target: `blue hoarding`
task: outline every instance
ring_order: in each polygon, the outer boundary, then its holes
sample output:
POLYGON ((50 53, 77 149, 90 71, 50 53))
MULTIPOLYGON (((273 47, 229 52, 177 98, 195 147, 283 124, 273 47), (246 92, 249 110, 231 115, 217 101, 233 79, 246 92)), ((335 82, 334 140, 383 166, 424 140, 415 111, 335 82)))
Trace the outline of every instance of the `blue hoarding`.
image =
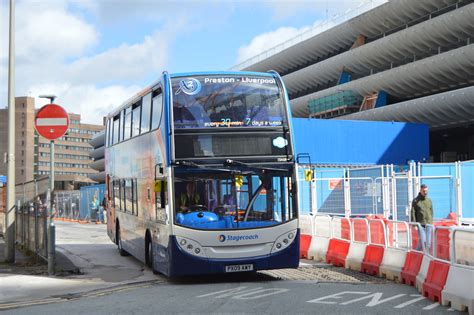
POLYGON ((295 118, 293 122, 294 141, 296 153, 309 153, 313 163, 322 164, 392 164, 405 165, 409 160, 422 161, 429 158, 429 129, 427 125, 410 123, 389 122, 360 121, 295 118))

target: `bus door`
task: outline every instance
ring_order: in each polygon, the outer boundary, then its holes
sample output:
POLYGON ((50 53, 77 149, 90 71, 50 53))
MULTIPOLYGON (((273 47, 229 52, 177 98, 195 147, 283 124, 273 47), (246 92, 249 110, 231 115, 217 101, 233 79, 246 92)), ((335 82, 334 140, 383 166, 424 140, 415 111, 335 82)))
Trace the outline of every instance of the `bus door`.
POLYGON ((168 184, 167 179, 164 168, 162 164, 155 164, 154 190, 155 197, 154 199, 155 207, 154 219, 157 223, 165 225, 169 225, 169 221, 168 196, 168 184))
MULTIPOLYGON (((115 238, 115 198, 116 198, 115 194, 117 193, 115 190, 115 181, 111 181, 110 175, 106 175, 106 195, 107 193, 106 200, 106 211, 107 229, 107 233, 112 240, 115 238)), ((118 199, 118 194, 117 197, 118 199)))

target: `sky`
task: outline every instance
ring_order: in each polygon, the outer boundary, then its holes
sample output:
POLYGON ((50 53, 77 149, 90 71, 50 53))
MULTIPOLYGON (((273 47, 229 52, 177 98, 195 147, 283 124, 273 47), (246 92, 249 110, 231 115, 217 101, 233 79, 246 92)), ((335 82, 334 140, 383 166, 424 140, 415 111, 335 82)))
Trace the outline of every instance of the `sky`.
MULTIPOLYGON (((369 0, 264 0, 260 1, 240 0, 61 0, 16 0, 15 43, 15 96, 34 96, 37 108, 49 102, 37 96, 43 94, 53 94, 58 96, 55 102, 70 112, 81 114, 83 122, 100 124, 103 116, 145 87, 157 80, 163 71, 176 72, 228 70, 239 63, 322 23, 329 22, 336 16, 356 8, 369 0)), ((8 105, 8 0, 0 0, 0 109, 8 105)))

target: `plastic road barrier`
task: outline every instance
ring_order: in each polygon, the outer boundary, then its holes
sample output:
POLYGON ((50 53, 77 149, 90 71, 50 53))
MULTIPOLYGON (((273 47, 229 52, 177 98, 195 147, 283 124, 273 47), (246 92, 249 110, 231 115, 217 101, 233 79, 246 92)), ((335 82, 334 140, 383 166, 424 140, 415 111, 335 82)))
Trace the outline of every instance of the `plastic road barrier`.
POLYGON ((470 315, 474 315, 474 266, 472 263, 471 256, 474 249, 474 228, 455 228, 452 233, 453 247, 454 249, 452 262, 444 289, 441 294, 442 298, 440 302, 444 305, 450 305, 454 310, 464 311, 468 309, 470 315), (459 247, 459 243, 463 244, 466 242, 470 245, 467 250, 459 250, 464 248, 464 246, 459 247))
POLYGON ((406 284, 411 286, 415 286, 417 276, 421 266, 423 258, 423 253, 415 251, 411 251, 407 253, 405 263, 400 273, 401 283, 406 284))
POLYGON ((387 232, 391 236, 388 240, 392 240, 384 251, 383 258, 379 269, 381 277, 400 282, 400 274, 405 263, 409 243, 409 227, 407 222, 401 221, 387 221, 387 232))
POLYGON ((316 215, 314 218, 314 235, 312 236, 310 245, 308 251, 308 258, 313 259, 319 261, 326 261, 326 256, 328 249, 329 241, 331 237, 331 217, 327 215, 316 215))
POLYGON ((355 218, 351 220, 351 236, 352 242, 349 248, 345 263, 345 267, 350 270, 361 271, 361 266, 368 243, 369 235, 368 220, 364 218, 355 218))
POLYGON ((350 244, 350 222, 348 218, 333 217, 331 223, 332 233, 332 237, 329 242, 328 250, 326 256, 326 262, 331 263, 336 266, 345 266, 345 261, 349 250, 350 244))
POLYGON ((365 254, 361 266, 361 271, 368 274, 372 275, 379 276, 379 269, 382 262, 383 257, 386 245, 386 231, 384 221, 379 219, 369 220, 369 229, 370 233, 369 244, 366 248, 365 254))
POLYGON ((441 302, 441 292, 445 286, 450 268, 450 264, 449 263, 437 260, 432 260, 430 263, 427 275, 422 287, 422 294, 426 297, 436 302, 441 302))
POLYGON ((420 293, 422 290, 423 284, 428 273, 428 269, 431 261, 432 259, 429 255, 425 254, 423 257, 421 265, 417 276, 416 277, 416 287, 420 293))
POLYGON ((310 215, 301 215, 299 219, 300 231, 300 257, 303 258, 307 258, 308 256, 308 249, 310 245, 312 239, 313 231, 313 217, 310 215))
POLYGON ((420 235, 421 224, 414 222, 409 223, 411 242, 411 248, 407 254, 404 265, 402 269, 400 274, 401 282, 411 286, 415 286, 416 282, 416 278, 420 269, 422 263, 423 257, 423 245, 420 240, 420 235))

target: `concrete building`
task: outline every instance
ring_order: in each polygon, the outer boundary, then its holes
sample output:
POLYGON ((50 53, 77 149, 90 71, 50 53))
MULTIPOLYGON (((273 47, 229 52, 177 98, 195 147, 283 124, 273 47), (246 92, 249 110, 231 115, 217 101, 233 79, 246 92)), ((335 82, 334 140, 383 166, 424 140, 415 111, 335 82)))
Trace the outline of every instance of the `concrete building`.
MULTIPOLYGON (((76 189, 82 184, 94 182, 88 176, 98 171, 90 168, 89 164, 92 160, 89 155, 92 148, 89 142, 95 134, 105 129, 102 125, 85 124, 81 122, 81 115, 69 113, 70 125, 67 134, 55 141, 55 188, 62 190, 76 189)), ((16 97, 16 127, 16 183, 26 182, 42 176, 48 176, 50 172, 50 141, 39 136, 34 129, 34 119, 35 115, 34 98, 28 97, 16 97)), ((7 150, 8 110, 3 108, 0 112, 0 152, 2 159, 7 150)), ((8 164, 0 163, 0 174, 6 174, 8 164)))
MULTIPOLYGON (((15 175, 17 184, 35 179, 34 178, 35 172, 35 136, 34 119, 35 115, 34 98, 26 97, 17 97, 15 101, 15 175)), ((7 164, 5 162, 6 155, 8 151, 8 109, 0 109, 0 175, 7 175, 7 164)))
POLYGON ((294 116, 333 119, 393 121, 424 123, 430 125, 430 160, 437 162, 474 159, 474 4, 472 0, 393 0, 389 1, 375 1, 378 5, 330 26, 312 29, 290 40, 248 60, 234 67, 235 70, 259 71, 275 70, 281 74, 288 91, 294 116))
POLYGON ((94 160, 89 166, 93 169, 97 170, 98 172, 89 175, 89 178, 99 183, 105 183, 105 129, 93 136, 89 143, 94 149, 90 152, 90 157, 94 160))

